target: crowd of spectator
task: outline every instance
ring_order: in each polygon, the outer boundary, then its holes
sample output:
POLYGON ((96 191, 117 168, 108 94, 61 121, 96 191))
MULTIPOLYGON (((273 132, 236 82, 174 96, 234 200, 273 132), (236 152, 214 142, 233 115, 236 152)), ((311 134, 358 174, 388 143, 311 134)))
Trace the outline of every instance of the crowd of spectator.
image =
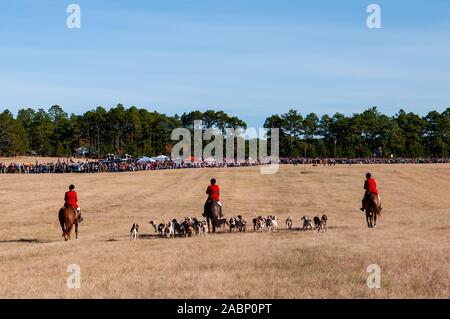
POLYGON ((283 164, 291 164, 295 165, 306 164, 314 165, 333 166, 337 164, 353 165, 360 164, 429 164, 450 163, 450 158, 403 158, 399 157, 393 158, 377 158, 373 157, 373 158, 308 158, 299 158, 295 159, 289 158, 281 158, 280 161, 283 164))
POLYGON ((0 173, 13 173, 22 174, 45 173, 96 173, 119 172, 145 171, 150 170, 172 169, 193 168, 217 168, 228 167, 251 166, 260 165, 261 163, 246 161, 241 163, 227 162, 197 161, 193 162, 189 161, 181 161, 181 162, 169 160, 163 161, 142 163, 132 160, 114 161, 108 160, 92 161, 75 161, 71 160, 59 160, 55 162, 43 163, 36 162, 34 163, 16 163, 6 164, 0 163, 0 173))
MULTIPOLYGON (((194 168, 214 168, 252 166, 267 164, 265 162, 255 161, 236 162, 230 161, 219 162, 211 161, 174 161, 170 160, 144 163, 131 159, 125 160, 78 160, 69 159, 65 160, 58 160, 55 162, 41 163, 37 160, 33 163, 17 163, 5 164, 0 162, 0 173, 32 174, 41 173, 96 173, 119 172, 143 171, 152 170, 194 168)), ((409 158, 329 158, 325 159, 319 158, 279 158, 279 164, 326 166, 345 165, 370 164, 420 164, 443 163, 450 163, 450 158, 419 158, 415 159, 409 158)))

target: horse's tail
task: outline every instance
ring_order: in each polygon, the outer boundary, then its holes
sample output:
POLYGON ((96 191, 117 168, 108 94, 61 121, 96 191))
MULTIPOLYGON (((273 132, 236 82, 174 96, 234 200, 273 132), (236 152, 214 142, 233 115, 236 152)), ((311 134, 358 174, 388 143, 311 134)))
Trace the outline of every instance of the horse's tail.
POLYGON ((219 205, 214 201, 212 201, 211 204, 209 211, 210 219, 212 219, 212 224, 213 222, 214 226, 219 228, 220 226, 219 217, 218 219, 219 213, 219 205))
POLYGON ((381 206, 381 202, 380 198, 378 194, 372 194, 371 199, 371 204, 374 212, 377 216, 381 216, 380 208, 381 206))
POLYGON ((64 208, 62 208, 59 210, 58 217, 62 230, 64 234, 65 231, 65 223, 64 208))
POLYGON ((381 216, 381 213, 379 207, 375 207, 375 209, 374 210, 377 216, 381 216))
POLYGON ((221 226, 218 218, 217 214, 213 214, 213 215, 212 219, 215 225, 215 227, 219 227, 221 226))

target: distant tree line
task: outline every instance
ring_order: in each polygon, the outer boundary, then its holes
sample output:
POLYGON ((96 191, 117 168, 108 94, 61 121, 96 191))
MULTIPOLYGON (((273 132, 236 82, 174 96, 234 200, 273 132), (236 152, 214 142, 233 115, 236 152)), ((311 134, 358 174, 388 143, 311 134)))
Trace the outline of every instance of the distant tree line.
POLYGON ((285 114, 269 116, 264 123, 264 128, 275 127, 280 128, 280 157, 370 157, 374 156, 385 157, 393 156, 398 157, 448 157, 450 149, 450 107, 441 113, 433 110, 423 117, 413 113, 407 113, 401 109, 396 115, 391 117, 382 114, 374 107, 348 117, 338 112, 332 116, 324 115, 319 118, 314 112, 303 117, 297 110, 291 110, 285 114))
POLYGON ((7 156, 33 154, 44 156, 71 156, 79 147, 85 147, 95 156, 104 156, 108 154, 128 154, 134 156, 146 155, 153 156, 160 154, 170 154, 171 148, 176 141, 171 141, 171 133, 176 128, 183 127, 193 130, 195 120, 201 120, 204 127, 210 127, 225 132, 226 128, 246 128, 245 122, 222 111, 208 110, 204 112, 196 111, 173 116, 169 116, 141 108, 134 107, 126 108, 120 104, 108 110, 102 107, 87 112, 82 115, 68 114, 59 106, 55 105, 46 110, 42 109, 35 110, 31 108, 21 109, 15 118, 12 113, 7 110, 0 113, 0 156, 7 156))
MULTIPOLYGON (((135 107, 126 108, 120 104, 107 110, 101 106, 82 115, 68 114, 58 105, 54 105, 49 110, 28 108, 20 110, 15 118, 7 109, 0 114, 0 156, 35 154, 43 156, 70 156, 80 147, 88 147, 93 155, 100 157, 110 153, 154 156, 160 154, 169 154, 174 143, 171 139, 172 129, 183 127, 194 130, 194 120, 201 120, 203 128, 214 128, 219 131, 225 132, 227 128, 247 128, 247 124, 237 117, 229 115, 222 111, 209 110, 204 112, 197 111, 171 116, 135 107)), ((320 117, 313 113, 304 116, 294 109, 284 114, 276 114, 265 119, 264 128, 280 128, 280 144, 279 148, 281 157, 369 157, 373 156, 420 157, 448 157, 450 149, 450 107, 443 112, 431 111, 424 117, 401 110, 394 116, 390 117, 382 114, 375 107, 348 117, 340 113, 320 117)))

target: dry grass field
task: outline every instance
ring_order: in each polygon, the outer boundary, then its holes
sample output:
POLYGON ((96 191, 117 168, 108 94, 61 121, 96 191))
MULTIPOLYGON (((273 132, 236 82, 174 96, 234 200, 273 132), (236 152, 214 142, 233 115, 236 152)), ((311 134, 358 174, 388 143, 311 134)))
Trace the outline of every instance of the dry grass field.
POLYGON ((449 298, 450 240, 450 165, 362 165, 327 167, 282 166, 276 175, 261 175, 258 168, 202 169, 100 174, 32 175, 0 175, 0 297, 6 298, 298 298, 449 298), (281 225, 276 232, 254 233, 251 228, 247 233, 220 233, 203 237, 164 239, 157 238, 148 222, 151 218, 157 221, 201 215, 205 189, 211 177, 216 177, 222 189, 221 196, 226 217, 242 214, 249 220, 257 215, 277 214, 281 225), (85 221, 80 227, 80 239, 63 242, 57 218, 58 209, 62 206, 64 193, 71 182, 76 185, 85 221), (368 229, 363 216, 359 210, 364 174, 369 170, 378 181, 384 208, 377 229, 368 229), (294 228, 300 227, 300 216, 312 216, 326 212, 328 219, 328 233, 285 229, 284 221, 288 215, 294 217, 294 228), (81 289, 70 289, 66 287, 67 266, 74 263, 81 266, 81 289), (369 289, 365 283, 369 274, 365 271, 370 263, 381 266, 381 289, 369 289), (140 223, 140 241, 129 241, 129 230, 134 221, 140 223))

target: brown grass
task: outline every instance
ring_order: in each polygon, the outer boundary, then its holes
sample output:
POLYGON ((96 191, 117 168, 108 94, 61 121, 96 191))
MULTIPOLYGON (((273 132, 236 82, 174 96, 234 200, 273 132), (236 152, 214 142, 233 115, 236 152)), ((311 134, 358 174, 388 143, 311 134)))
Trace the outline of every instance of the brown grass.
POLYGON ((303 167, 283 166, 277 175, 261 175, 258 168, 204 169, 82 175, 0 175, 0 297, 13 298, 105 298, 373 298, 422 298, 449 297, 450 190, 450 165, 377 165, 373 166, 303 167), (200 215, 207 183, 213 175, 221 186, 224 211, 227 216, 242 214, 249 219, 256 215, 276 214, 282 227, 275 233, 217 234, 204 238, 172 239, 158 239, 147 222, 151 219, 159 221, 200 215), (71 182, 76 185, 85 220, 80 229, 80 239, 68 242, 62 240, 57 218, 58 209, 63 203, 63 193, 71 182), (364 174, 370 170, 377 178, 384 206, 383 214, 376 230, 368 229, 359 210, 364 174), (294 227, 299 227, 301 215, 313 216, 324 212, 329 216, 329 231, 323 234, 283 229, 286 216, 294 217, 294 227), (67 266, 73 262, 81 266, 81 289, 66 288, 67 266), (381 289, 368 289, 366 267, 377 263, 381 268, 381 289), (141 225, 141 240, 134 242, 129 241, 129 229, 134 220, 141 225))

